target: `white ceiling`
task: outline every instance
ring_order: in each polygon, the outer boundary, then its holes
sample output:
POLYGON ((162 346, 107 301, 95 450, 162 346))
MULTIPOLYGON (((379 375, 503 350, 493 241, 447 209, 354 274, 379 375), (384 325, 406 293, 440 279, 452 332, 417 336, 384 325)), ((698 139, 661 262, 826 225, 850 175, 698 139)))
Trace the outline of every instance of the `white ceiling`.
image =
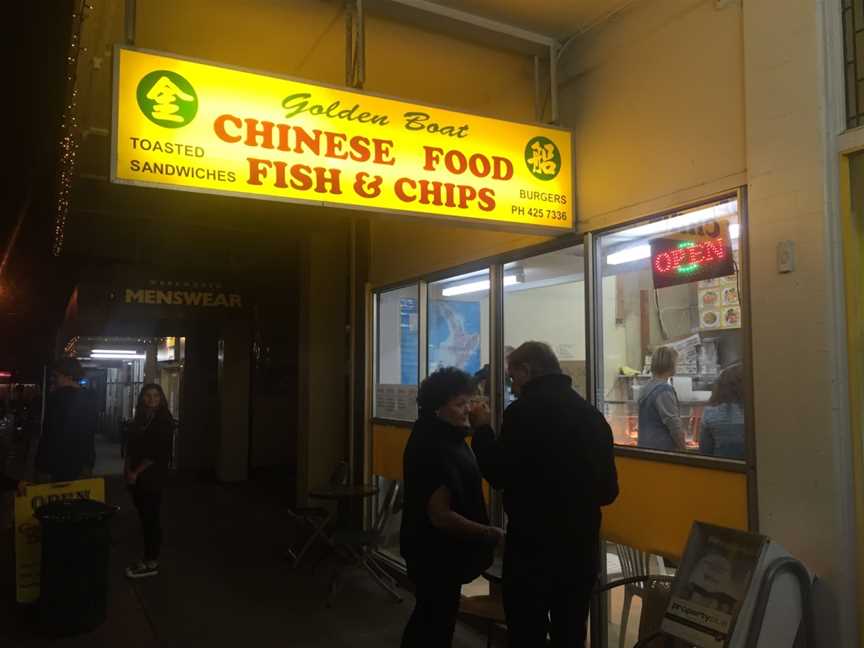
POLYGON ((549 36, 561 38, 584 32, 601 23, 639 0, 434 0, 434 4, 440 5, 480 16, 516 27, 549 36))

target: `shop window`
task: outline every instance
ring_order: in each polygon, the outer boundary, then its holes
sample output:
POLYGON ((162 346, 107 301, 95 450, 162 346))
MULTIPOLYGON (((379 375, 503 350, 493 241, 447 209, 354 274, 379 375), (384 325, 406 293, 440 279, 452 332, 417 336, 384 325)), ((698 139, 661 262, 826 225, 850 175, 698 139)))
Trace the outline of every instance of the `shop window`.
POLYGON ((443 367, 456 367, 472 375, 478 374, 489 362, 489 323, 490 305, 489 298, 490 274, 488 268, 479 271, 447 278, 428 285, 427 350, 427 372, 431 373, 443 367))
POLYGON ((597 373, 597 401, 612 426, 616 444, 737 459, 745 458, 745 359, 742 328, 741 273, 739 247, 741 228, 737 199, 732 198, 599 235, 597 245, 600 358, 597 373))
POLYGON ((379 293, 377 299, 376 371, 374 409, 375 416, 380 418, 413 421, 417 416, 416 398, 419 375, 419 292, 417 283, 400 288, 379 293))
MULTIPOLYGON (((400 480, 399 485, 400 490, 403 494, 397 500, 398 504, 391 513, 385 526, 380 547, 381 552, 397 563, 405 564, 400 553, 400 534, 402 514, 401 500, 404 495, 404 483, 400 480)), ((378 489, 378 495, 374 498, 375 505, 374 510, 376 515, 383 503, 385 494, 388 490, 392 480, 376 474, 373 478, 378 489)))
MULTIPOLYGON (((584 247, 580 245, 505 264, 504 269, 504 355, 524 342, 533 340, 548 343, 558 357, 563 371, 573 379, 573 388, 586 397, 585 287, 584 272, 584 247)), ((504 386, 505 407, 513 398, 508 385, 504 386)))
POLYGON ((844 68, 846 92, 846 105, 847 127, 854 128, 864 124, 864 0, 843 0, 842 7, 844 38, 844 68))

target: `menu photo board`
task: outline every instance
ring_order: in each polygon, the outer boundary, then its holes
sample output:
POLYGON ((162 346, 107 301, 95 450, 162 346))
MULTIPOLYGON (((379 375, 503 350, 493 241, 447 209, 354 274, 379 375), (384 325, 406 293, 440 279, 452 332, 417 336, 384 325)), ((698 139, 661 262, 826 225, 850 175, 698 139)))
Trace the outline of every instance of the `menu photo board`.
POLYGON ((416 419, 418 414, 417 401, 418 385, 377 384, 376 388, 375 401, 375 414, 376 418, 406 421, 412 421, 416 419))
POLYGON ((699 329, 705 331, 741 328, 741 305, 738 274, 732 274, 727 276, 699 281, 697 285, 699 322, 699 329))
POLYGON ((163 53, 118 46, 115 53, 111 181, 117 183, 423 216, 562 232, 574 229, 572 138, 570 131, 546 125, 506 121, 279 76, 194 60, 163 53))

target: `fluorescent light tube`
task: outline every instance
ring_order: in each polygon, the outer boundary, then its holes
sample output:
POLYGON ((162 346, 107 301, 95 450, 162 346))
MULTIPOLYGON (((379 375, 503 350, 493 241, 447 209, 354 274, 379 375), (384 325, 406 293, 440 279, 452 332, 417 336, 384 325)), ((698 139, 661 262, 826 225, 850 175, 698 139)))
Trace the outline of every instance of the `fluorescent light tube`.
POLYGON ((638 226, 619 232, 622 235, 635 238, 650 236, 656 234, 685 229, 706 221, 727 219, 731 216, 737 214, 737 200, 732 200, 727 202, 699 209, 669 218, 638 226))
POLYGON ((101 359, 146 359, 146 354, 131 354, 133 355, 122 353, 102 353, 98 354, 91 354, 90 359, 96 360, 101 359))
MULTIPOLYGON (((490 280, 486 279, 481 281, 471 282, 442 289, 442 296, 448 297, 466 294, 488 290, 490 287, 490 280)), ((521 283, 516 275, 505 275, 503 281, 503 286, 508 286, 521 283)))
MULTIPOLYGON (((650 245, 644 244, 634 246, 620 250, 607 256, 605 261, 609 265, 617 265, 645 259, 650 258, 650 245)), ((729 232, 730 240, 737 240, 740 236, 740 224, 734 223, 729 225, 729 232)))
POLYGON ((617 265, 649 258, 651 254, 651 250, 650 245, 645 244, 626 248, 607 256, 606 261, 607 265, 617 265))
POLYGON ((134 350, 110 349, 93 349, 90 354, 119 354, 134 355, 139 352, 134 350))

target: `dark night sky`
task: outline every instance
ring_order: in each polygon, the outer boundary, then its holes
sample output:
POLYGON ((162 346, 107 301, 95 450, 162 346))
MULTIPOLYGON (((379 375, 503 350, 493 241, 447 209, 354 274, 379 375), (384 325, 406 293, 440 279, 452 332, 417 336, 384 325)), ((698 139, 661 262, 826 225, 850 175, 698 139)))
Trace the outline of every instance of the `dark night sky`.
POLYGON ((17 74, 14 87, 5 97, 6 105, 12 107, 4 134, 7 139, 6 172, 7 189, 4 193, 0 226, 0 261, 9 249, 12 235, 29 191, 31 200, 5 270, 0 279, 0 370, 14 370, 23 378, 39 374, 41 363, 49 360, 53 351, 55 331, 62 317, 65 302, 74 282, 74 268, 68 268, 68 261, 51 257, 51 235, 56 202, 56 163, 60 116, 62 111, 64 62, 68 52, 70 19, 73 3, 66 0, 46 2, 21 3, 18 10, 24 15, 15 19, 13 42, 14 51, 10 59, 17 74))

